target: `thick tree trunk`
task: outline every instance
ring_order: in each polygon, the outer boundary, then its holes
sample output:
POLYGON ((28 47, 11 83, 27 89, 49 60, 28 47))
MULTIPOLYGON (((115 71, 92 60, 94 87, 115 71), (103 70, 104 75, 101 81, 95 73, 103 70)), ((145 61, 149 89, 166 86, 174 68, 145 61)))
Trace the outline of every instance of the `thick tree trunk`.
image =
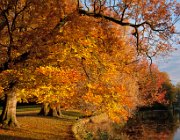
POLYGON ((53 105, 53 107, 48 103, 44 103, 42 106, 41 111, 40 109, 39 115, 46 116, 61 117, 62 115, 60 108, 60 105, 55 106, 55 108, 53 105))
POLYGON ((17 103, 16 94, 15 92, 10 92, 12 93, 6 93, 5 96, 5 103, 3 107, 3 110, 1 116, 1 122, 4 128, 5 127, 17 127, 19 126, 16 118, 16 107, 17 103))

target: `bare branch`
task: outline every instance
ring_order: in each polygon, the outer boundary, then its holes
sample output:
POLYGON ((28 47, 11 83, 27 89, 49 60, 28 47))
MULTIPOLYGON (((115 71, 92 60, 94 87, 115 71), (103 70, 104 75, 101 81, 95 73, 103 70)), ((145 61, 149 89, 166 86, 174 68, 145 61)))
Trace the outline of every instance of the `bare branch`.
POLYGON ((123 22, 124 16, 126 11, 128 7, 125 3, 124 7, 121 18, 121 22, 123 22))
POLYGON ((143 23, 135 24, 128 22, 123 22, 121 18, 121 20, 108 16, 101 14, 102 13, 89 12, 82 9, 79 9, 79 13, 82 14, 89 16, 91 16, 97 18, 103 18, 118 24, 122 26, 129 26, 134 28, 138 28, 144 25, 150 25, 148 26, 152 29, 150 30, 156 31, 158 32, 167 30, 167 29, 171 27, 168 27, 164 29, 157 29, 147 21, 141 22, 143 23))

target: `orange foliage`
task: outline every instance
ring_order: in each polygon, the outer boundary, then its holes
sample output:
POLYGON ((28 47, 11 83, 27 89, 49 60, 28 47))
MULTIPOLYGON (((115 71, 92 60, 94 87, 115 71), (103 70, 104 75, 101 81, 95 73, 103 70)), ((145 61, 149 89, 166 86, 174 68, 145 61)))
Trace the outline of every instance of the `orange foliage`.
POLYGON ((142 100, 142 105, 150 105, 154 103, 154 102, 165 103, 166 103, 165 98, 166 90, 165 92, 162 88, 163 83, 170 79, 165 78, 163 73, 158 70, 157 66, 153 64, 150 68, 149 65, 149 63, 145 60, 141 62, 138 67, 139 78, 138 85, 139 83, 139 88, 142 100))
MULTIPOLYGON (((162 53, 168 52, 172 50, 172 46, 167 41, 175 30, 172 24, 171 15, 174 6, 176 6, 176 2, 171 2, 167 3, 163 0, 144 1, 140 0, 124 0, 121 2, 115 1, 114 6, 118 8, 112 9, 112 3, 106 3, 109 1, 90 1, 86 4, 81 1, 81 9, 77 9, 77 2, 70 0, 20 0, 15 3, 11 3, 7 0, 0 2, 0 18, 5 18, 1 14, 4 8, 10 6, 5 14, 8 25, 5 29, 0 20, 0 52, 3 58, 0 58, 0 74, 4 75, 6 86, 12 81, 18 81, 15 87, 19 100, 27 101, 31 98, 36 98, 38 102, 47 102, 53 105, 59 104, 64 107, 82 109, 94 113, 100 113, 105 112, 115 121, 119 122, 126 121, 139 104, 147 105, 157 101, 163 103, 165 92, 160 90, 164 81, 163 77, 155 65, 151 67, 153 73, 149 73, 147 60, 143 61, 138 54, 145 55, 149 57, 162 53), (8 71, 11 76, 5 76, 8 71)), ((3 88, 0 88, 1 93, 3 88)))

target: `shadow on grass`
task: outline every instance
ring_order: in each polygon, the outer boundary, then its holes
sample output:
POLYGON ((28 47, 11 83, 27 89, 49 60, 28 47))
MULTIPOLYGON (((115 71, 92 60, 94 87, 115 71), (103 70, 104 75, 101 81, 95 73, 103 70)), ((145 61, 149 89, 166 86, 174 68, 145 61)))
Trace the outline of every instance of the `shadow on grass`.
POLYGON ((36 117, 34 116, 39 116, 38 113, 39 112, 27 112, 21 113, 23 112, 19 113, 20 112, 16 113, 16 116, 23 116, 21 117, 26 116, 31 116, 36 117))
POLYGON ((81 118, 84 118, 84 114, 78 112, 70 111, 62 111, 62 115, 63 116, 59 117, 45 116, 37 114, 40 112, 34 111, 28 111, 24 112, 19 112, 17 113, 17 117, 30 117, 45 118, 56 119, 60 119, 65 121, 72 120, 77 120, 81 118))
POLYGON ((0 134, 0 140, 35 140, 37 139, 28 138, 15 136, 3 135, 5 134, 1 135, 3 134, 0 134))

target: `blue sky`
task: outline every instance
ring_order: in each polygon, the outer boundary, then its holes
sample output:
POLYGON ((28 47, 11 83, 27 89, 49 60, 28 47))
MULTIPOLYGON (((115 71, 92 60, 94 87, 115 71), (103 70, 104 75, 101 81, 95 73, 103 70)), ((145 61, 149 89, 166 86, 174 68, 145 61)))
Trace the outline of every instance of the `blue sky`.
POLYGON ((180 47, 178 47, 178 50, 172 53, 171 56, 170 56, 166 58, 159 58, 158 60, 154 60, 158 62, 155 62, 158 66, 161 72, 162 71, 166 72, 168 73, 173 84, 177 84, 175 83, 180 82, 180 47))
MULTIPOLYGON (((180 44, 175 46, 177 49, 177 51, 176 51, 171 54, 172 55, 168 57, 163 59, 161 58, 158 59, 156 63, 159 67, 160 70, 163 71, 167 72, 168 73, 173 84, 177 84, 175 83, 180 82, 180 44)), ((176 24, 176 28, 177 32, 180 32, 180 21, 176 24)), ((179 37, 178 40, 180 40, 180 35, 177 36, 179 37)), ((180 2, 180 0, 177 1, 180 2)))
MULTIPOLYGON (((177 51, 176 51, 171 54, 172 55, 168 57, 163 59, 164 58, 159 58, 158 60, 154 60, 158 62, 155 62, 159 67, 160 70, 168 73, 173 84, 177 84, 175 83, 180 82, 180 45, 175 45, 177 46, 173 46, 177 48, 177 51)), ((176 22, 176 28, 177 32, 180 32, 180 20, 177 24, 176 22)), ((178 40, 180 40, 180 35, 177 37, 179 37, 178 40)), ((180 2, 180 0, 177 0, 177 2, 180 2)))

